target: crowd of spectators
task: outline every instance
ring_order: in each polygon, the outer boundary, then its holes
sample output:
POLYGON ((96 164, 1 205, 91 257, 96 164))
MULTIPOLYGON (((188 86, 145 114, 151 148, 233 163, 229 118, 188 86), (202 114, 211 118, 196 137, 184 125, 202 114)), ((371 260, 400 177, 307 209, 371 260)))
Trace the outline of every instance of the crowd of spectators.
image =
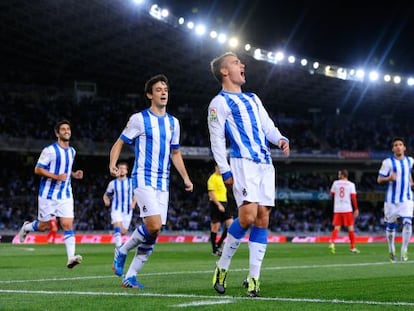
MULTIPOLYGON (((0 171, 0 231, 7 230, 17 232, 24 220, 34 220, 37 216, 37 192, 39 180, 33 173, 33 168, 38 155, 7 152, 1 155, 1 163, 7 163, 0 171)), ((186 160, 187 167, 195 186, 193 193, 185 192, 182 182, 176 171, 172 170, 170 189, 170 206, 166 231, 209 231, 210 223, 206 182, 213 169, 212 162, 197 160, 186 160)), ((85 171, 84 180, 73 180, 73 188, 75 199, 75 231, 108 231, 112 229, 110 222, 110 210, 103 205, 102 197, 106 186, 112 177, 108 173, 106 158, 98 157, 78 156, 75 162, 76 167, 85 171)), ((270 230, 275 233, 318 234, 328 234, 331 229, 332 205, 329 198, 321 201, 285 200, 277 200, 276 207, 272 212, 270 230)), ((318 191, 328 194, 330 185, 335 178, 335 172, 319 173, 291 173, 278 173, 278 184, 281 189, 285 189, 305 191, 318 191)), ((382 201, 361 201, 360 206, 361 213, 356 225, 358 231, 365 232, 377 233, 382 232, 382 201)), ((371 178, 361 178, 356 188, 369 191, 371 185, 363 183, 371 178)), ((139 222, 139 213, 135 210, 132 230, 135 223, 139 222)), ((236 215, 236 207, 230 194, 230 205, 236 215)))
MULTIPOLYGON (((90 97, 77 100, 71 91, 45 87, 3 85, 0 89, 0 137, 15 137, 35 140, 46 139, 50 142, 54 141, 53 126, 58 119, 68 118, 73 124, 73 139, 86 140, 88 144, 101 143, 113 144, 126 122, 130 114, 146 107, 141 96, 114 96, 110 98, 90 97)), ((397 124, 390 118, 381 120, 339 116, 318 117, 275 112, 269 104, 269 111, 274 114, 273 119, 290 139, 293 150, 313 151, 362 150, 389 151, 391 138, 396 135, 406 137, 409 148, 413 142, 410 137, 409 123, 402 120, 397 124)), ((17 231, 24 220, 36 218, 38 178, 32 173, 38 154, 17 152, 2 152, 1 159, 3 165, 0 171, 0 230, 17 231)), ((210 226, 206 181, 213 168, 206 160, 189 160, 187 166, 195 186, 194 193, 186 193, 176 173, 172 171, 168 222, 165 230, 176 231, 206 231, 210 226)), ((110 178, 105 157, 80 155, 74 164, 85 171, 84 180, 73 182, 75 201, 75 229, 79 231, 111 230, 109 209, 104 207, 102 195, 110 178)), ((270 230, 276 233, 328 233, 331 229, 332 206, 330 200, 314 201, 292 200, 277 200, 277 206, 272 212, 270 230)), ((168 110, 181 120, 182 128, 181 145, 208 147, 209 143, 207 131, 205 105, 184 105, 170 105, 168 110)), ((329 188, 336 175, 335 171, 302 172, 298 170, 276 175, 278 188, 291 190, 329 192, 329 188)), ((382 201, 361 201, 361 214, 356 224, 357 230, 368 232, 382 232, 382 201)), ((358 191, 383 191, 376 182, 376 173, 363 172, 356 181, 358 191)), ((135 212, 133 224, 139 220, 139 214, 135 212)))
MULTIPOLYGON (((14 86, 16 90, 8 85, 2 88, 0 84, 0 133, 4 136, 37 139, 49 139, 54 136, 51 131, 56 120, 64 118, 69 119, 73 124, 73 137, 78 140, 86 140, 89 144, 100 143, 112 143, 125 125, 129 116, 135 111, 139 111, 146 107, 145 103, 141 95, 132 96, 93 97, 75 98, 73 90, 62 90, 55 88, 14 86)), ((398 136, 406 138, 409 148, 414 142, 410 131, 411 125, 410 120, 399 117, 398 123, 390 116, 377 118, 361 115, 360 117, 353 115, 332 115, 326 114, 316 117, 310 114, 299 113, 293 110, 281 113, 276 110, 271 103, 267 103, 267 107, 276 123, 284 134, 291 139, 291 149, 303 152, 309 151, 332 152, 341 150, 362 151, 389 151, 391 138, 398 136)), ((172 102, 168 107, 168 111, 180 119, 182 128, 181 142, 182 146, 209 146, 208 133, 206 121, 206 103, 189 104, 176 103, 172 102)))

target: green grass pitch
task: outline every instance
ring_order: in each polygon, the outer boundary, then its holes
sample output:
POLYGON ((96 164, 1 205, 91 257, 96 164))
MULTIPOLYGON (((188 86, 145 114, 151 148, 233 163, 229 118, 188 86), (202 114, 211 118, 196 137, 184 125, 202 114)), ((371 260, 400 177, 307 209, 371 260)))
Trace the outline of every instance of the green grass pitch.
MULTIPOLYGON (((0 310, 176 310, 341 310, 414 310, 414 261, 391 264, 388 260, 387 245, 380 243, 358 245, 361 254, 350 254, 347 244, 337 244, 335 255, 329 253, 327 244, 296 244, 292 243, 270 244, 262 267, 261 284, 261 298, 248 298, 241 284, 248 271, 248 247, 244 242, 233 259, 227 279, 227 290, 225 295, 218 295, 212 287, 212 276, 217 258, 211 255, 210 243, 159 243, 138 278, 146 286, 144 290, 121 288, 121 278, 114 276, 111 268, 113 257, 113 244, 77 244, 77 252, 83 256, 83 263, 72 270, 66 268, 66 255, 64 245, 16 245, 0 243, 0 310)), ((133 256, 132 251, 128 256, 126 269, 133 256)))

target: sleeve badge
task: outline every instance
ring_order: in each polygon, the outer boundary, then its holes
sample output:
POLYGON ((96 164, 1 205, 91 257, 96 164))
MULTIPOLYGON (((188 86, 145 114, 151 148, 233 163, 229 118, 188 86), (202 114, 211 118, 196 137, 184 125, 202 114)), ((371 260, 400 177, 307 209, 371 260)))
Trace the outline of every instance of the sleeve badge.
POLYGON ((216 121, 218 120, 217 113, 217 109, 215 108, 210 108, 209 111, 209 120, 212 121, 216 121))

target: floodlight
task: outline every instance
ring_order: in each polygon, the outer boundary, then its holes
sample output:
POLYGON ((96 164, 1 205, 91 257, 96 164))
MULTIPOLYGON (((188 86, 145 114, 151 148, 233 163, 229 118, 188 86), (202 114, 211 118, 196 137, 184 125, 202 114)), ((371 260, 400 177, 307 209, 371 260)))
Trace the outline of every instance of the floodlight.
POLYGON ((229 39, 229 46, 233 48, 236 48, 239 44, 239 42, 237 38, 235 37, 233 37, 229 39))
POLYGON ((365 74, 364 70, 362 69, 357 69, 356 74, 357 78, 362 79, 364 78, 365 74))
POLYGON ((221 33, 220 35, 219 33, 218 39, 217 37, 219 43, 225 43, 227 39, 227 36, 225 34, 221 33))
POLYGON ((377 81, 379 77, 379 75, 377 71, 372 71, 369 73, 369 77, 370 81, 377 81))
POLYGON ((210 32, 210 37, 214 39, 218 37, 218 33, 217 32, 213 30, 213 31, 210 32))
POLYGON ((204 35, 206 32, 206 27, 202 24, 200 24, 196 26, 195 31, 197 35, 204 35))
POLYGON ((284 58, 284 53, 280 51, 278 51, 277 53, 276 51, 275 57, 276 61, 282 61, 284 58))
POLYGON ((161 11, 161 15, 164 19, 165 18, 169 16, 169 11, 166 9, 162 9, 161 11))
POLYGON ((161 16, 161 11, 160 7, 156 4, 153 4, 150 8, 149 14, 155 18, 157 19, 161 19, 162 15, 161 16))

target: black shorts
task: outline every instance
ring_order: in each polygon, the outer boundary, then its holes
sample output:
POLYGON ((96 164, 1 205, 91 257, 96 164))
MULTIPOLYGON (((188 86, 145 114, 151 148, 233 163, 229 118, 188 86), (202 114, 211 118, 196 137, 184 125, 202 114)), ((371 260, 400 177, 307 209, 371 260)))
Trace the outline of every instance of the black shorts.
POLYGON ((227 220, 232 218, 231 212, 228 207, 227 204, 227 202, 219 202, 223 205, 225 209, 224 213, 220 211, 217 206, 214 202, 210 201, 209 204, 210 208, 210 212, 211 222, 223 222, 227 220))

